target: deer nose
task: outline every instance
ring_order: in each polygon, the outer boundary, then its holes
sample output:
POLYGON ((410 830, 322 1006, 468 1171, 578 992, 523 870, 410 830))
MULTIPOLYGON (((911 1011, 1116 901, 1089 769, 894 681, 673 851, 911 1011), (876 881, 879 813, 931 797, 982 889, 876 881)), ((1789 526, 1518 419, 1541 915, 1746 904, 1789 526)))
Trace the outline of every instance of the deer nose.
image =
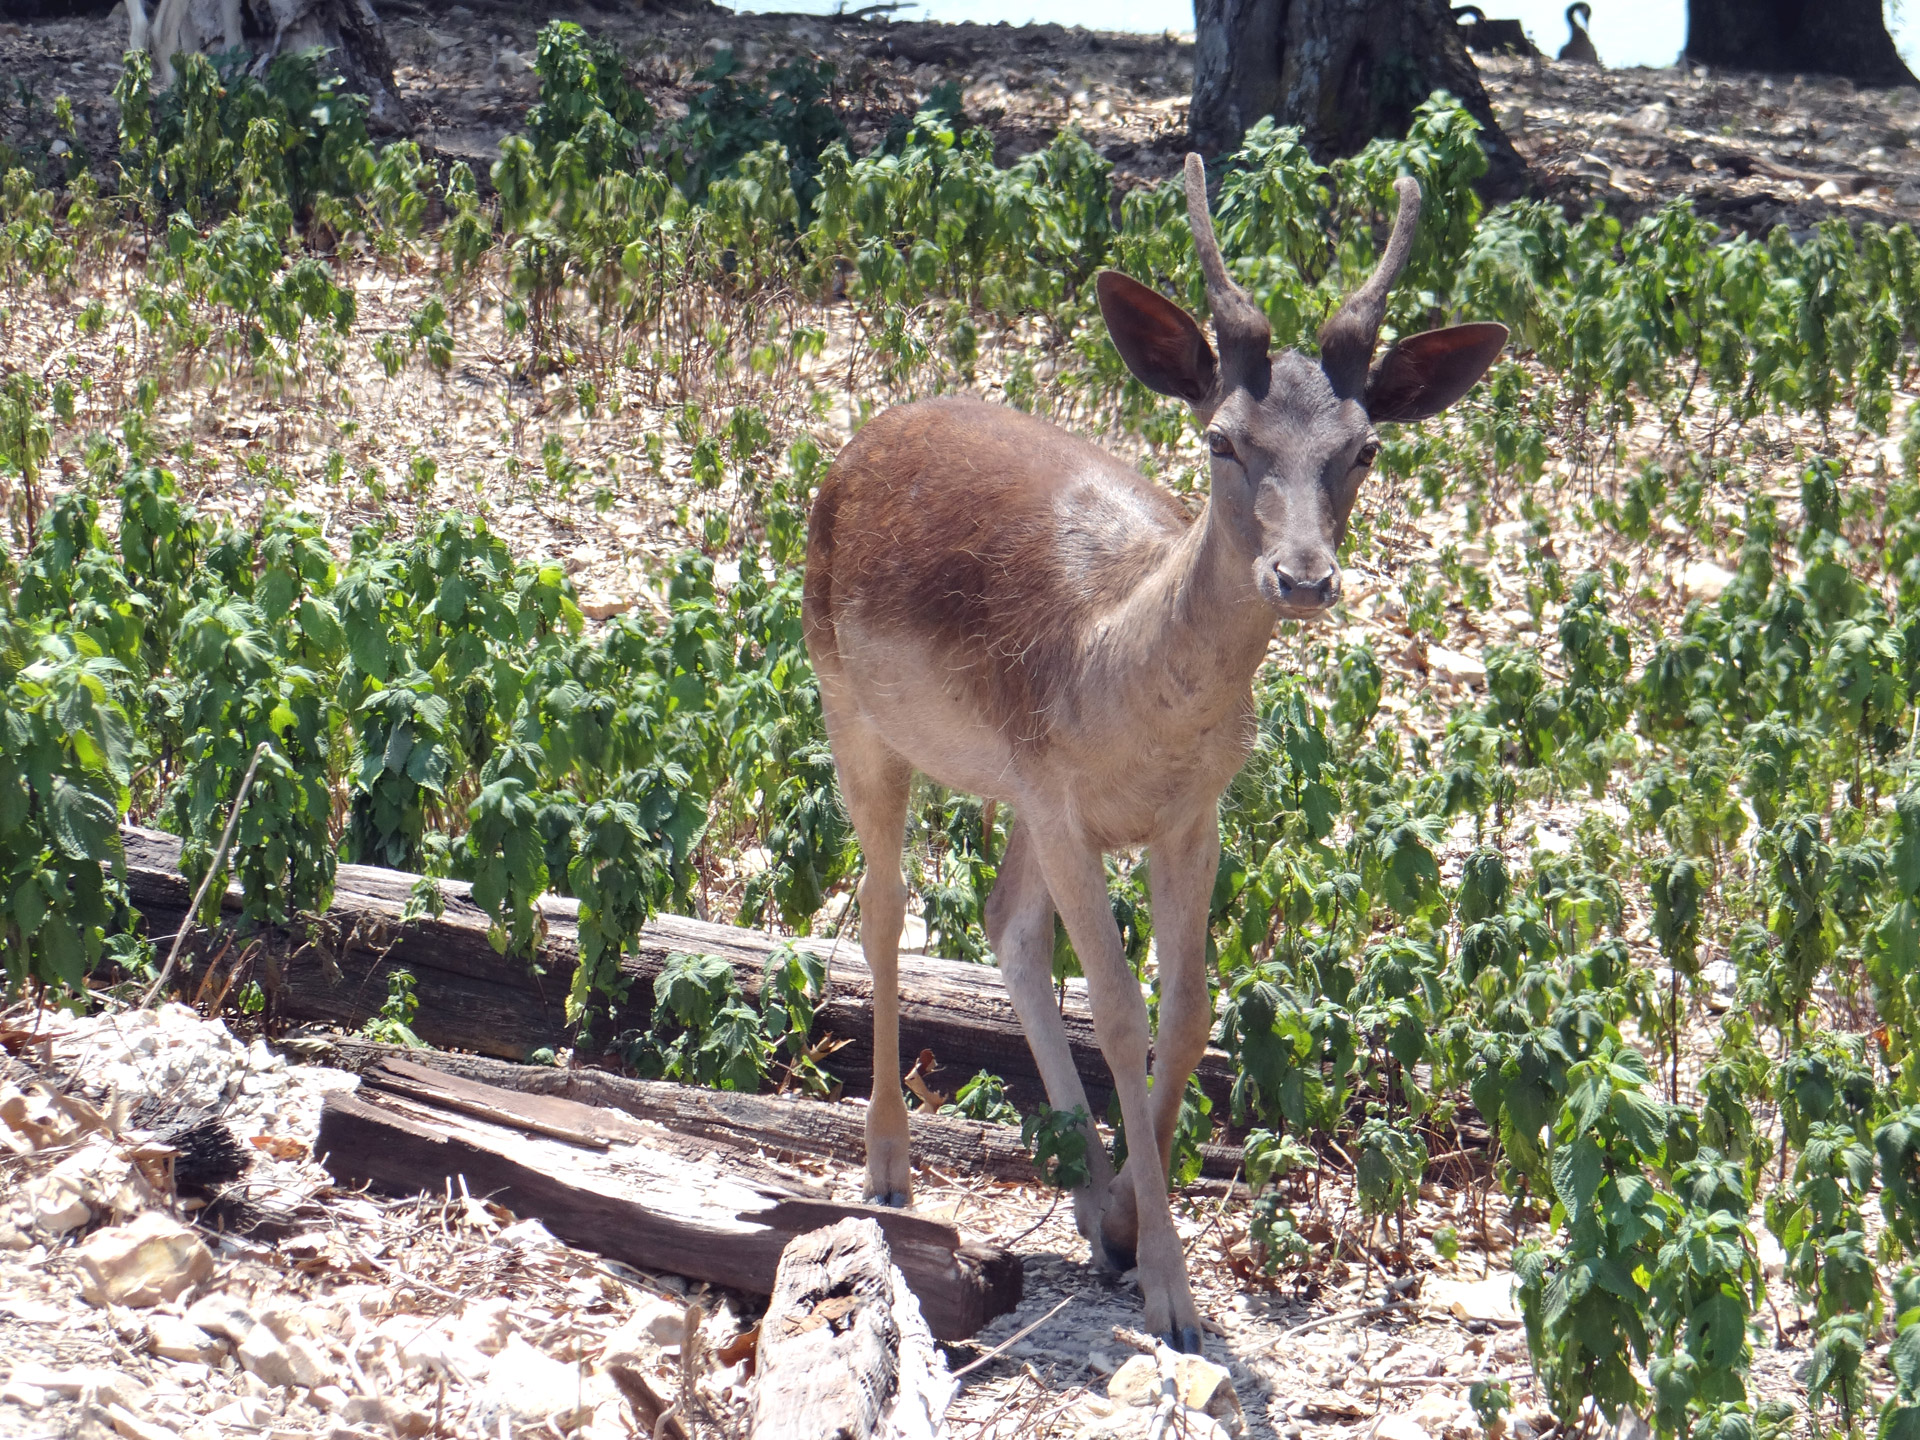
POLYGON ((1329 607, 1340 597, 1341 577, 1338 565, 1331 565, 1316 579, 1306 580, 1297 577, 1282 566, 1276 563, 1273 568, 1281 602, 1287 606, 1302 609, 1324 609, 1329 607))

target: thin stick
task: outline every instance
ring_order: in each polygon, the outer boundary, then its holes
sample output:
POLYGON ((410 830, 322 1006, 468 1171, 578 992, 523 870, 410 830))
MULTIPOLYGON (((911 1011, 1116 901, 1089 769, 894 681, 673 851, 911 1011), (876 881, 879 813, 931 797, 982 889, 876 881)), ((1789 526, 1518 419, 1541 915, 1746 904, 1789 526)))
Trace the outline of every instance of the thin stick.
POLYGON ((1284 1339, 1316 1329, 1354 1319, 1369 1318, 1392 1311, 1415 1308, 1418 1302, 1407 1300, 1397 1300, 1375 1305, 1365 1306, 1321 1317, 1290 1328, 1280 1333, 1279 1339, 1284 1339))
POLYGON ((951 1378, 958 1379, 978 1369, 996 1358, 1013 1345, 1032 1333, 1071 1303, 1074 1297, 1070 1295, 1063 1299, 1046 1314, 1017 1332, 972 1362, 951 1373, 951 1378))
POLYGON ((1510 1371, 1494 1374, 1424 1377, 1396 1377, 1379 1379, 1368 1377, 1351 1377, 1355 1383, 1371 1388, 1391 1388, 1470 1385, 1485 1383, 1506 1383, 1530 1377, 1531 1372, 1510 1371))
POLYGON ((141 1008, 146 1008, 164 988, 172 973, 185 936, 191 928, 215 874, 220 869, 236 828, 239 815, 261 759, 269 748, 269 742, 263 740, 255 749, 213 858, 195 894, 186 916, 177 932, 162 971, 141 1002, 141 1008))

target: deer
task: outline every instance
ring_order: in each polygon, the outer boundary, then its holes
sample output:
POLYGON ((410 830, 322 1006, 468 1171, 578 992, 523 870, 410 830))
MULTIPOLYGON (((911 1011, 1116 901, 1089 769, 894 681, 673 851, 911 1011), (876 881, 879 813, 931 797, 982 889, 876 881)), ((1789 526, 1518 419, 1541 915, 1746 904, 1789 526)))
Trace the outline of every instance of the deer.
POLYGON ((1113 345, 1142 385, 1187 403, 1205 431, 1211 489, 1197 519, 1176 497, 1100 447, 1041 419, 976 398, 946 396, 893 407, 864 425, 835 458, 810 509, 802 618, 844 803, 865 859, 857 890, 860 944, 873 981, 873 1087, 866 1113, 866 1196, 877 1205, 911 1204, 909 1129, 899 1062, 898 950, 908 895, 900 864, 913 775, 1011 807, 1013 822, 984 915, 986 932, 1052 1107, 1069 1113, 1088 1104, 1051 986, 1056 912, 1085 972, 1094 1027, 1131 1144, 1119 1175, 1088 1123, 1088 1181, 1074 1193, 1074 1221, 1101 1269, 1136 1273, 1148 1327, 1180 1351, 1200 1353, 1202 1330, 1169 1207, 1168 1175, 1181 1097, 1213 1029, 1205 963, 1209 905, 1219 860, 1218 800, 1256 740, 1252 684, 1280 619, 1324 616, 1343 591, 1336 551, 1378 445, 1373 425, 1431 418, 1467 393, 1506 344, 1505 326, 1467 323, 1405 337, 1374 359, 1390 289, 1409 258, 1422 201, 1416 180, 1397 180, 1397 211, 1378 266, 1319 330, 1320 357, 1273 348, 1267 314, 1230 276, 1213 232, 1201 157, 1186 157, 1184 193, 1218 348, 1180 305, 1115 269, 1096 276, 1097 303, 1113 345), (1146 848, 1160 992, 1157 1036, 1110 910, 1104 855, 1146 848))

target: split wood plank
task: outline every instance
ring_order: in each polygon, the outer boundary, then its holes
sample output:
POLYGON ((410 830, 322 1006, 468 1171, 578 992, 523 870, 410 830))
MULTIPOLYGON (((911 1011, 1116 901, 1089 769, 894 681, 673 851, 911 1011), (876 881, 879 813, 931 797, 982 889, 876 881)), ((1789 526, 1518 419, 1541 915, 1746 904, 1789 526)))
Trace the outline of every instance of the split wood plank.
POLYGON ((748 1440, 898 1440, 935 1433, 956 1386, 937 1356, 926 1323, 893 1262, 881 1228, 869 1219, 849 1219, 793 1239, 783 1254, 757 1347, 755 1388, 748 1440))
MULTIPOLYGON (((554 1096, 623 1112, 712 1145, 765 1153, 776 1160, 801 1156, 861 1167, 865 1157, 865 1104, 853 1101, 831 1103, 799 1097, 741 1094, 659 1081, 636 1080, 592 1068, 518 1065, 486 1057, 405 1048, 350 1036, 326 1036, 294 1042, 298 1054, 365 1075, 394 1059, 523 1094, 554 1096)), ((915 1112, 909 1118, 915 1160, 945 1172, 1026 1183, 1036 1180, 1035 1168, 1014 1127, 915 1112)))
MULTIPOLYGON (((260 968, 275 1019, 358 1030, 384 1003, 389 973, 402 968, 414 974, 419 1005, 413 1028, 429 1045, 523 1062, 540 1048, 564 1049, 576 1041, 562 1006, 577 959, 577 901, 547 895, 539 904, 548 929, 536 972, 525 959, 498 955, 488 938, 490 922, 462 882, 439 881, 442 914, 402 921, 419 877, 378 867, 340 865, 328 913, 277 935, 271 963, 260 968)), ((902 954, 900 958, 901 1052, 910 1056, 931 1048, 943 1067, 937 1082, 950 1091, 980 1069, 1004 1078, 1010 1100, 1027 1112, 1046 1098, 1023 1030, 995 967, 902 954)), ((628 1002, 595 1026, 602 1039, 651 1024, 652 980, 673 954, 707 954, 730 961, 742 992, 757 1001, 768 960, 781 943, 756 931, 662 914, 649 922, 621 970, 630 983, 628 1002)), ((791 942, 828 960, 828 996, 816 1015, 816 1031, 850 1041, 827 1064, 850 1094, 866 1094, 872 1083, 872 981, 857 944, 804 939, 791 942)), ((179 872, 180 840, 162 832, 123 826, 130 896, 151 935, 170 938, 186 919, 191 887, 179 872)), ((1104 1113, 1113 1087, 1092 1026, 1084 982, 1074 978, 1063 989, 1061 1008, 1074 1059, 1096 1115, 1104 1113)), ((1219 1114, 1225 1114, 1233 1076, 1227 1055, 1210 1049, 1196 1073, 1219 1114)), ((196 929, 186 939, 199 973, 223 941, 196 929)), ((237 913, 239 890, 230 887, 222 906, 237 913)))
POLYGON ((754 1294, 771 1293, 781 1252, 795 1236, 853 1215, 878 1223, 936 1338, 962 1339, 1018 1303, 1023 1282, 1020 1261, 1008 1251, 967 1240, 951 1225, 906 1212, 834 1202, 738 1152, 713 1149, 691 1159, 685 1146, 630 1115, 556 1096, 522 1094, 403 1062, 389 1062, 366 1074, 359 1094, 328 1096, 314 1149, 339 1184, 370 1184, 399 1194, 440 1193, 462 1176, 469 1193, 488 1196, 520 1216, 540 1219, 557 1238, 644 1269, 681 1275, 754 1294))

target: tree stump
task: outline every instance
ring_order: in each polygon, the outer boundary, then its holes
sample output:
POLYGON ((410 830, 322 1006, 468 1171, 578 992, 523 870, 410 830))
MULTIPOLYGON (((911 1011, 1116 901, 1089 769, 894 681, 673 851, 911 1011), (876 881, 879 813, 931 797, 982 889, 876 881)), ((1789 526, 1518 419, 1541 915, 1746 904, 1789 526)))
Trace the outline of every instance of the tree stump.
POLYGON ((749 1430, 750 1440, 928 1440, 941 1432, 941 1419, 956 1387, 941 1361, 915 1299, 892 1261, 880 1226, 871 1219, 850 1218, 794 1238, 782 1254, 757 1353, 757 1382, 749 1430))

